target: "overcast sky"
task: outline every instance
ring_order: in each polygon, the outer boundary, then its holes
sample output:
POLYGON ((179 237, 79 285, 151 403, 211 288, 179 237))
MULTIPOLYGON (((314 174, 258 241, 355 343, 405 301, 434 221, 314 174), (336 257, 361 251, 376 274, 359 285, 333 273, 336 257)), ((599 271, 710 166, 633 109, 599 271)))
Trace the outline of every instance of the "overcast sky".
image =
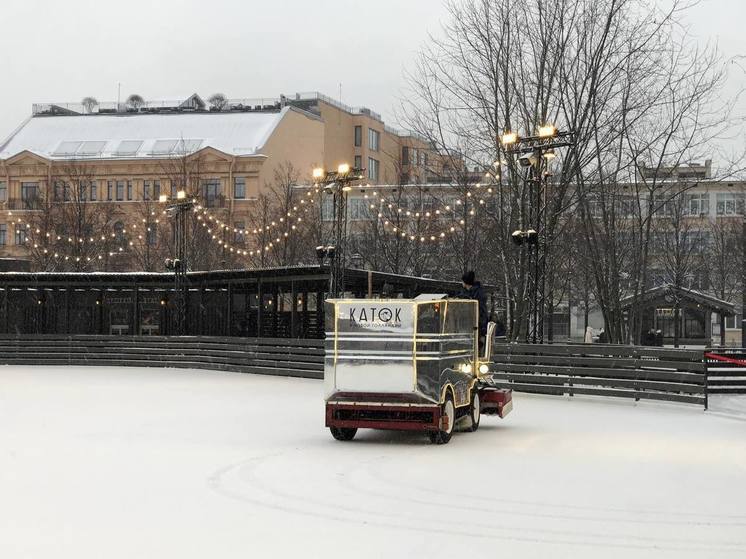
MULTIPOLYGON (((390 121, 403 85, 403 72, 430 31, 437 32, 446 12, 439 0, 124 0, 1 0, 0 9, 1 96, 0 138, 5 138, 30 114, 32 102, 77 102, 89 94, 102 101, 117 99, 117 84, 121 82, 122 99, 135 92, 147 99, 185 97, 196 91, 204 96, 220 91, 231 97, 272 97, 302 91, 321 91, 337 99, 342 84, 342 101, 353 106, 369 106, 390 121)), ((746 54, 743 26, 746 19, 746 0, 704 0, 690 15, 692 29, 702 40, 715 39, 727 55, 746 54)), ((732 74, 731 89, 745 82, 746 72, 737 68, 732 74)))

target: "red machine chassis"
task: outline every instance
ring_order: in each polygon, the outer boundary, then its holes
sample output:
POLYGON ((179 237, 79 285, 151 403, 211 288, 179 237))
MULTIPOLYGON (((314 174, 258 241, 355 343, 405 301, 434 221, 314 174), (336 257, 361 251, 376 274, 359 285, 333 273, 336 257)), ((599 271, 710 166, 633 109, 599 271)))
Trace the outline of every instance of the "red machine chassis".
MULTIPOLYGON (((373 401, 345 401, 333 400, 326 403, 326 427, 349 428, 363 428, 397 430, 435 431, 448 427, 440 423, 446 418, 442 414, 440 406, 435 404, 416 404, 397 402, 373 401)), ((479 411, 484 414, 504 416, 512 410, 512 391, 503 389, 481 388, 479 392, 481 405, 479 411)))
POLYGON ((441 415, 441 408, 437 405, 422 405, 357 402, 326 402, 326 426, 342 428, 363 428, 397 430, 407 430, 436 431, 440 429, 441 415))

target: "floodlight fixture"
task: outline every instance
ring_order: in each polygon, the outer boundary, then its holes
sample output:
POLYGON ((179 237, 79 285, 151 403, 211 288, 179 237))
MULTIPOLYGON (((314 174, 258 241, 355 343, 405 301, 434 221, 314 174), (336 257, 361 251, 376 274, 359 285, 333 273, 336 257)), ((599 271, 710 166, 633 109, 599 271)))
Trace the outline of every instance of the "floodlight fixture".
POLYGON ((543 138, 553 137, 557 134, 557 130, 555 126, 551 124, 545 124, 547 125, 540 126, 538 130, 538 135, 543 138))

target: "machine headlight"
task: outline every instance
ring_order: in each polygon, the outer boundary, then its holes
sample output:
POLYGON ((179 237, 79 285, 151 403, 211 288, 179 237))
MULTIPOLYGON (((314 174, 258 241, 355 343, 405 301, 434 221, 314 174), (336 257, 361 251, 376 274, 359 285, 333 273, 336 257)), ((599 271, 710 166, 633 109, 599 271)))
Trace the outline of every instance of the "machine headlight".
POLYGON ((479 366, 479 370, 480 374, 485 374, 489 372, 489 368, 487 364, 482 364, 479 366))
POLYGON ((468 364, 463 364, 461 367, 462 372, 466 374, 471 374, 472 370, 472 368, 471 364, 470 364, 466 363, 468 364))

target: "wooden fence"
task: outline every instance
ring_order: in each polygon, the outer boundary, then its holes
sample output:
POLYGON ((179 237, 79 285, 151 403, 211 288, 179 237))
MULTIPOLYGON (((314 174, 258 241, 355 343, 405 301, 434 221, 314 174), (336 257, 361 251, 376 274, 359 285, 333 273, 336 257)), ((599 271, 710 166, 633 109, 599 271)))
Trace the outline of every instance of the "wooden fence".
POLYGON ((178 367, 323 379, 323 367, 324 355, 323 340, 184 336, 180 337, 151 336, 36 335, 22 337, 0 336, 0 364, 39 365, 178 367))
POLYGON ((708 386, 706 365, 703 360, 704 350, 686 350, 600 344, 554 345, 512 344, 497 344, 493 350, 493 367, 500 385, 517 391, 559 395, 594 395, 672 401, 699 404, 707 407, 708 386))
POLYGON ((713 394, 746 394, 746 348, 717 348, 705 350, 705 359, 708 369, 708 382, 709 392, 713 394))
MULTIPOLYGON (((746 394, 746 375, 736 362, 729 364, 705 355, 714 353, 736 361, 746 358, 745 350, 687 350, 599 344, 559 345, 510 344, 500 343, 494 346, 492 367, 499 385, 518 391, 557 395, 591 395, 672 401, 699 404, 707 407, 708 393, 727 393, 746 394), (708 374, 708 367, 719 369, 708 374)), ((313 339, 252 338, 193 336, 26 335, 21 336, 0 335, 0 364, 40 365, 178 367, 323 379, 324 341, 313 339)))

